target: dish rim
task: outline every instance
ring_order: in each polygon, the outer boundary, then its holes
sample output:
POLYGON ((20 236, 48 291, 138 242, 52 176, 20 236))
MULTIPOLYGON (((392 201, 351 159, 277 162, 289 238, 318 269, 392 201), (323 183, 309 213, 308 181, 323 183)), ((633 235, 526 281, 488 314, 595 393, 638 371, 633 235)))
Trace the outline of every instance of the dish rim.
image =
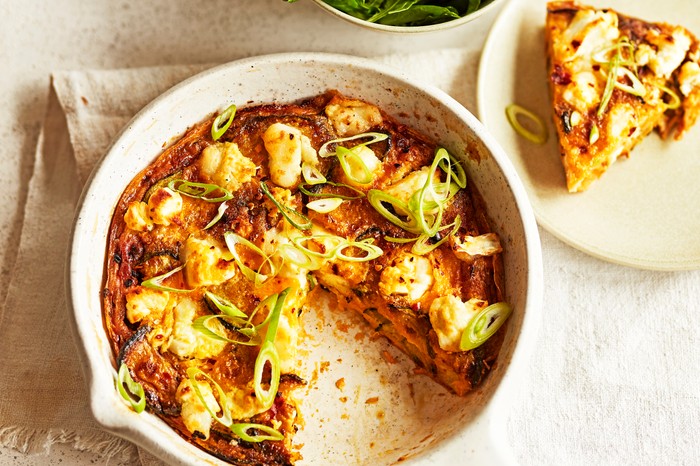
MULTIPOLYGON (((121 129, 95 166, 86 183, 76 207, 66 268, 67 302, 71 309, 71 327, 79 350, 82 368, 89 387, 90 404, 94 417, 105 429, 137 444, 172 462, 186 464, 195 457, 180 455, 162 447, 155 438, 145 432, 139 422, 133 423, 133 413, 122 414, 104 403, 106 395, 114 398, 114 394, 105 395, 95 379, 95 374, 102 364, 89 356, 89 348, 85 345, 95 338, 89 323, 79 321, 78 310, 90 307, 83 294, 73 292, 84 282, 84 276, 75 268, 81 238, 92 225, 81 215, 89 206, 87 202, 94 191, 98 191, 98 181, 105 178, 106 160, 119 153, 120 141, 150 115, 157 114, 159 108, 202 80, 213 79, 230 68, 298 62, 317 61, 327 65, 350 66, 394 79, 435 99, 445 106, 473 131, 477 139, 481 141, 494 159, 512 192, 519 220, 523 227, 528 277, 523 308, 523 317, 519 333, 510 336, 517 339, 501 379, 489 397, 486 406, 473 422, 481 422, 489 433, 496 429, 501 434, 505 433, 505 418, 509 392, 515 392, 517 381, 522 375, 533 349, 538 330, 543 297, 543 276, 541 250, 537 225, 524 188, 512 164, 500 146, 474 115, 442 90, 407 77, 404 73, 369 59, 330 53, 297 52, 256 56, 230 62, 203 71, 173 86, 145 106, 121 129)), ((489 434, 491 452, 500 455, 503 464, 513 463, 510 448, 504 435, 496 436, 489 434)), ((197 456, 196 460, 212 459, 211 455, 205 453, 205 457, 197 456)), ((460 432, 454 434, 452 440, 459 439, 460 432)), ((420 455, 414 459, 418 462, 425 455, 420 455)), ((218 459, 210 464, 221 464, 218 459)), ((187 443, 187 447, 196 448, 187 443)))

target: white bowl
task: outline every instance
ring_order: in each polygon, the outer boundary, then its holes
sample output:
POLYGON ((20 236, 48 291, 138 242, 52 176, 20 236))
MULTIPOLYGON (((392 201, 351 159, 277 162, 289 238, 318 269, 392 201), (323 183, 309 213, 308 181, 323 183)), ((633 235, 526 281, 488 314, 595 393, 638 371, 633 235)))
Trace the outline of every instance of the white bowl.
POLYGON ((490 3, 469 14, 457 19, 435 24, 420 26, 394 26, 381 24, 367 21, 353 16, 335 8, 322 0, 313 0, 317 5, 329 13, 341 19, 368 29, 394 33, 420 33, 441 31, 463 25, 476 19, 489 11, 503 0, 494 0, 490 3))
POLYGON ((223 464, 218 460, 186 442, 154 414, 137 414, 127 407, 114 389, 114 359, 104 330, 100 301, 108 227, 115 204, 128 182, 186 129, 231 104, 287 102, 315 95, 332 88, 379 105, 393 116, 434 138, 462 161, 485 200, 490 217, 503 242, 507 301, 514 307, 498 363, 482 387, 465 398, 454 397, 427 377, 413 374, 413 363, 383 340, 355 341, 356 331, 340 332, 333 323, 334 319, 349 320, 359 334, 365 328, 351 316, 339 317, 325 306, 305 315, 307 328, 322 330, 307 342, 305 368, 319 375, 301 407, 307 425, 296 437, 305 460, 299 464, 388 464, 403 460, 408 464, 446 464, 450 461, 474 464, 512 463, 504 426, 510 398, 518 389, 521 369, 525 366, 535 337, 542 296, 542 273, 540 245, 535 221, 523 187, 506 155, 474 116, 445 93, 432 87, 413 83, 396 71, 364 59, 338 55, 300 53, 250 58, 213 68, 179 84, 146 106, 121 132, 92 175, 83 195, 75 222, 68 274, 70 301, 73 307, 75 334, 81 349, 94 417, 106 429, 143 447, 172 464, 223 464), (389 365, 379 354, 386 349, 400 361, 389 365), (346 404, 338 400, 343 394, 334 382, 344 376, 346 404), (365 404, 369 396, 379 396, 378 404, 365 404))

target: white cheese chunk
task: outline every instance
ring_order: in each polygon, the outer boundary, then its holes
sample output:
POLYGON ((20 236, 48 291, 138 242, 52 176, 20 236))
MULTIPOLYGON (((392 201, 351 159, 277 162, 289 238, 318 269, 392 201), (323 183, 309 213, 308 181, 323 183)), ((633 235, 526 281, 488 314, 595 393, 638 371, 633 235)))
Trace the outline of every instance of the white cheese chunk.
POLYGON ((679 85, 681 93, 685 96, 687 96, 692 93, 694 89, 700 86, 700 67, 696 62, 689 61, 682 65, 678 78, 679 85))
POLYGON ((380 276, 379 289, 386 296, 395 295, 406 296, 409 300, 414 302, 421 298, 432 285, 434 280, 432 266, 429 260, 425 257, 409 253, 402 253, 399 257, 392 262, 392 266, 384 268, 380 276))
POLYGON ((344 99, 338 103, 332 103, 326 106, 325 112, 334 128, 340 137, 344 137, 351 136, 369 131, 373 127, 380 124, 383 121, 380 110, 375 106, 358 100, 344 99))
POLYGON ((136 231, 149 231, 153 229, 154 225, 148 214, 148 205, 143 202, 135 201, 130 203, 124 216, 124 220, 127 227, 136 231))
MULTIPOLYGON (((191 433, 198 432, 202 434, 206 440, 209 436, 213 418, 196 392, 189 379, 184 379, 178 387, 176 394, 176 399, 181 405, 181 416, 186 427, 191 433)), ((198 383, 198 387, 205 402, 212 408, 219 406, 209 383, 198 383)))
POLYGON ((233 192, 238 190, 242 184, 252 180, 256 173, 256 167, 252 160, 241 153, 236 143, 224 142, 222 143, 216 143, 205 148, 198 162, 201 170, 201 174, 208 178, 211 182, 229 190, 233 192))
POLYGON ((651 55, 649 59, 649 66, 656 75, 661 77, 668 78, 681 64, 685 58, 691 44, 691 39, 682 28, 675 28, 670 37, 665 34, 660 34, 650 37, 650 42, 657 46, 657 50, 655 54, 651 55))
POLYGON ((154 223, 167 226, 179 215, 182 210, 183 202, 180 194, 166 187, 167 188, 160 188, 151 195, 148 201, 148 212, 151 219, 154 223))
MULTIPOLYGON (((201 332, 193 328, 192 324, 195 319, 198 309, 197 303, 189 298, 184 298, 174 307, 174 321, 173 328, 169 343, 166 349, 181 358, 194 358, 201 359, 217 356, 224 348, 227 343, 224 341, 217 340, 206 336, 201 332)), ((216 333, 226 334, 220 323, 215 318, 208 323, 210 328, 214 329, 216 333)))
POLYGON ((454 235, 449 238, 456 256, 460 259, 469 262, 476 256, 490 256, 502 252, 502 248, 499 237, 496 233, 489 233, 477 236, 465 236, 462 238, 454 235))
POLYGON ((429 310, 429 316, 431 324, 437 335, 439 345, 443 350, 451 352, 460 352, 459 348, 462 334, 470 321, 479 311, 485 308, 488 304, 487 302, 479 299, 473 298, 466 302, 462 302, 457 296, 450 295, 448 296, 436 298, 432 303, 429 310))
POLYGON ((312 166, 315 166, 319 163, 317 151, 313 147, 310 139, 306 136, 302 134, 301 137, 301 152, 302 162, 306 163, 312 166))
POLYGON ((291 126, 281 123, 274 123, 267 128, 262 137, 266 149, 269 155, 269 165, 270 177, 273 182, 278 185, 287 188, 295 186, 299 183, 301 173, 302 151, 302 135, 300 130, 291 126))
POLYGON ((237 272, 237 267, 236 263, 232 261, 233 257, 229 251, 220 246, 218 242, 212 238, 200 239, 194 236, 190 236, 186 241, 181 253, 182 262, 186 263, 185 270, 185 277, 187 282, 190 287, 208 286, 220 284, 234 277, 237 272))
MULTIPOLYGON (((385 188, 384 191, 388 194, 406 203, 408 203, 411 197, 425 186, 430 171, 430 167, 422 167, 424 168, 412 172, 399 181, 385 188)), ((398 207, 397 214, 406 215, 409 213, 398 207)), ((432 182, 437 183, 439 182, 439 176, 436 172, 432 182)))
POLYGON ((129 322, 133 323, 138 322, 149 316, 153 319, 159 319, 162 315, 168 304, 170 294, 166 291, 155 290, 140 286, 129 289, 126 295, 126 315, 129 322))
POLYGON ((584 59, 583 61, 595 53, 614 43, 619 38, 618 19, 617 15, 611 12, 607 12, 588 10, 581 10, 576 13, 569 26, 563 33, 564 40, 561 42, 574 51, 573 57, 580 57, 584 59), (579 43, 577 47, 574 46, 575 43, 579 43))

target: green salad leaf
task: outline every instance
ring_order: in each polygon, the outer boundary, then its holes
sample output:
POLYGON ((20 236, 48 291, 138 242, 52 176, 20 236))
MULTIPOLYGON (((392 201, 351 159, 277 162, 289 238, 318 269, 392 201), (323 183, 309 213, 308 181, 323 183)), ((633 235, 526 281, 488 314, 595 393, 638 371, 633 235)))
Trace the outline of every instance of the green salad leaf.
POLYGON ((436 24, 459 18, 472 13, 491 2, 492 0, 364 0, 323 0, 329 5, 345 13, 365 21, 394 26, 416 26, 436 24))

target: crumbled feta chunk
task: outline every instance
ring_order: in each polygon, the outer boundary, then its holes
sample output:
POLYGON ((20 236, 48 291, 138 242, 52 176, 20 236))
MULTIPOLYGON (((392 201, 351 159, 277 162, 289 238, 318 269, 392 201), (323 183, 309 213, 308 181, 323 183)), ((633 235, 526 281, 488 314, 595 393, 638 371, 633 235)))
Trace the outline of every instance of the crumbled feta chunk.
POLYGON ((429 310, 429 316, 431 324, 438 338, 439 345, 443 350, 451 352, 459 352, 461 337, 471 318, 488 305, 486 301, 474 298, 464 302, 455 296, 451 295, 437 298, 432 303, 429 310))
POLYGON ((334 128, 340 137, 351 136, 369 131, 373 127, 380 124, 383 120, 380 111, 376 106, 357 100, 346 99, 348 100, 334 101, 325 107, 325 112, 334 128))
POLYGON ((233 192, 238 190, 242 184, 251 181, 256 172, 256 166, 251 160, 240 152, 236 143, 224 142, 222 143, 216 143, 205 148, 199 161, 199 165, 201 170, 201 174, 216 184, 233 192))
POLYGON ((129 322, 134 323, 140 321, 149 316, 153 319, 158 319, 163 313, 167 306, 169 299, 169 293, 166 291, 155 290, 140 286, 132 288, 126 293, 126 315, 129 322))
MULTIPOLYGON (((181 416, 186 427, 191 433, 198 432, 208 439, 213 418, 195 390, 189 379, 183 379, 178 388, 176 394, 176 399, 181 405, 181 416)), ((198 383, 198 387, 203 399, 212 408, 219 406, 212 389, 209 383, 198 383)))
POLYGON ((688 96, 696 87, 700 86, 700 67, 696 62, 689 61, 682 65, 678 78, 679 86, 681 92, 684 96, 688 96))
POLYGON ((124 216, 125 223, 128 228, 137 231, 149 231, 153 229, 154 225, 148 214, 148 206, 145 202, 135 201, 130 203, 124 216))
POLYGON ((431 286, 434 280, 432 266, 429 260, 425 257, 409 253, 402 253, 398 258, 392 261, 392 266, 384 268, 380 276, 379 289, 386 296, 395 295, 406 296, 409 300, 414 302, 421 298, 431 286))
POLYGON ((656 75, 661 77, 668 78, 681 64, 685 58, 691 44, 691 39, 682 28, 675 28, 670 37, 665 34, 660 34, 650 37, 650 42, 657 46, 657 51, 649 57, 649 66, 656 75))
POLYGON ((490 256, 502 252, 502 248, 499 237, 496 233, 488 233, 477 236, 465 236, 461 238, 455 235, 450 237, 450 241, 456 256, 460 259, 471 262, 475 256, 490 256))
POLYGON ((160 188, 151 195, 148 201, 148 210, 150 218, 154 223, 167 226, 178 216, 182 209, 183 203, 182 198, 180 194, 166 187, 167 188, 160 188))
POLYGON ((181 254, 182 263, 186 263, 185 270, 185 277, 187 282, 190 287, 194 287, 216 285, 220 284, 234 277, 237 272, 237 267, 236 263, 232 261, 233 257, 229 251, 220 246, 218 242, 212 238, 200 239, 194 236, 190 236, 186 241, 181 254))
MULTIPOLYGON (((195 319, 198 309, 197 303, 189 298, 184 298, 177 304, 173 310, 174 314, 174 321, 173 328, 169 343, 166 349, 181 358, 196 358, 201 359, 217 356, 224 348, 227 342, 218 340, 206 336, 193 328, 192 324, 195 319)), ((218 333, 225 334, 223 327, 216 319, 212 319, 207 324, 218 333)))
POLYGON ((302 134, 300 130, 294 127, 281 123, 274 123, 267 128, 262 137, 266 149, 269 155, 269 168, 271 180, 277 185, 288 188, 296 185, 300 182, 302 155, 302 134))

